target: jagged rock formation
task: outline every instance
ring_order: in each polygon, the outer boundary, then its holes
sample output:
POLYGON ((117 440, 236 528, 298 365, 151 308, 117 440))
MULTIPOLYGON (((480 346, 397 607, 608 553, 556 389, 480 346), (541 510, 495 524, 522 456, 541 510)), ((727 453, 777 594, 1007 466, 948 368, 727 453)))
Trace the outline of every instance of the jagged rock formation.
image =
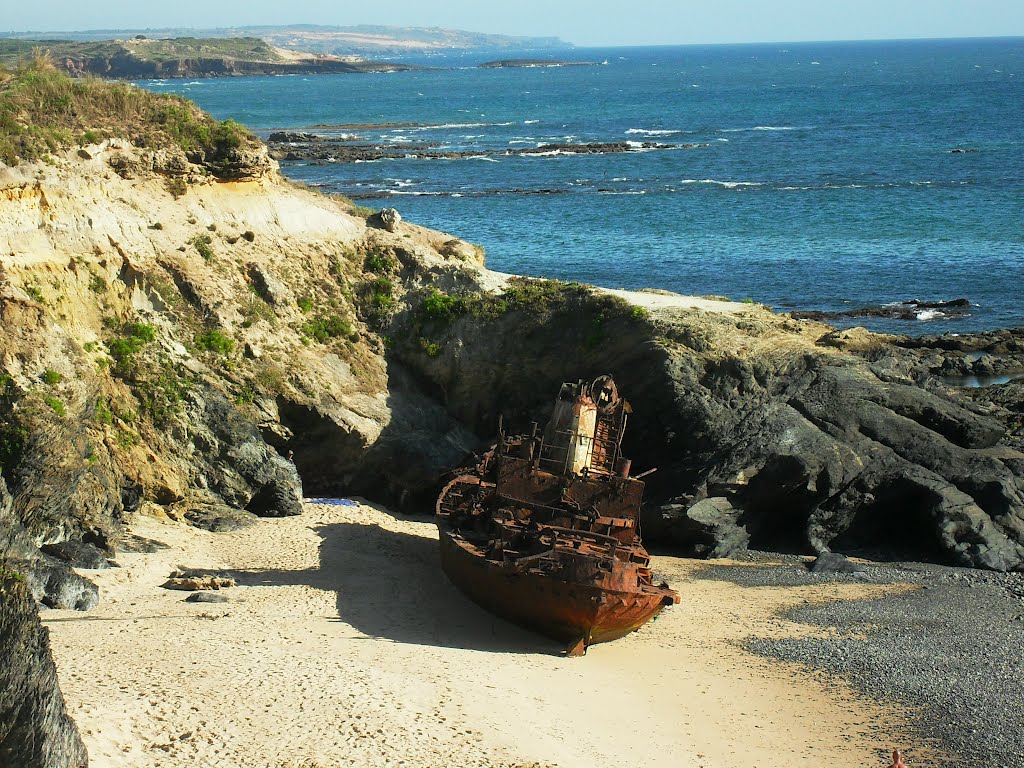
POLYGON ((0 765, 22 768, 86 768, 88 761, 84 745, 74 723, 68 715, 57 681, 56 669, 50 654, 48 631, 41 626, 35 605, 24 582, 15 574, 0 567, 0 765))

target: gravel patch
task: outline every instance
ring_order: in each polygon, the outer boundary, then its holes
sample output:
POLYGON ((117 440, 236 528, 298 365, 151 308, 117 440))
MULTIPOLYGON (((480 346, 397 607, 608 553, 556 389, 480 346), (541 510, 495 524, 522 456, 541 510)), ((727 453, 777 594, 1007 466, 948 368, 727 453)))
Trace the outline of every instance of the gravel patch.
POLYGON ((922 742, 932 742, 952 757, 942 768, 1024 768, 1024 573, 1004 574, 915 563, 868 564, 862 574, 811 574, 801 559, 753 552, 746 567, 711 566, 698 577, 725 580, 745 586, 797 586, 830 580, 918 584, 921 588, 910 593, 867 601, 853 601, 801 607, 787 613, 787 620, 836 629, 837 637, 793 640, 750 639, 744 647, 761 655, 804 664, 812 669, 843 678, 863 694, 880 701, 905 707, 922 742), (783 560, 785 565, 756 565, 768 559, 783 560))

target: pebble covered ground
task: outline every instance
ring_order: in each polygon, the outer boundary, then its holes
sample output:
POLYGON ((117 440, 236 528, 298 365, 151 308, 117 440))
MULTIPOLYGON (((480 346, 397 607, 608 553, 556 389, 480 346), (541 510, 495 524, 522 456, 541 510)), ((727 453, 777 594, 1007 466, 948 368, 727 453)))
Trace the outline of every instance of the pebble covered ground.
POLYGON ((817 672, 840 676, 861 692, 879 701, 905 707, 923 744, 932 744, 950 756, 936 764, 948 768, 1024 768, 1024 675, 1021 668, 1024 649, 1024 573, 1005 574, 916 563, 862 564, 862 573, 813 574, 799 557, 751 552, 752 567, 710 566, 700 577, 725 580, 746 586, 794 586, 830 580, 912 584, 916 590, 867 601, 837 602, 799 607, 785 614, 786 619, 825 628, 830 636, 795 639, 749 639, 743 647, 768 657, 799 663, 817 672))

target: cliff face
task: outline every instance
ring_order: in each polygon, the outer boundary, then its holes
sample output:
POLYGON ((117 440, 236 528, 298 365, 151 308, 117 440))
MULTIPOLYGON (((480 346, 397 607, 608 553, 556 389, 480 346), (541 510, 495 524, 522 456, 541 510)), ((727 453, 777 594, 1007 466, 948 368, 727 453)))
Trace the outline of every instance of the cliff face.
POLYGON ((348 61, 336 58, 321 58, 310 56, 282 62, 249 60, 220 56, 200 56, 158 60, 149 59, 127 50, 104 55, 94 56, 63 55, 56 60, 62 70, 74 77, 91 76, 124 80, 276 75, 344 74, 404 71, 414 67, 384 62, 348 61))
POLYGON ((142 509, 221 529, 246 522, 246 514, 296 514, 301 493, 300 472, 310 493, 359 491, 399 498, 406 473, 420 484, 471 448, 473 439, 385 360, 382 338, 371 327, 384 321, 405 274, 436 275, 457 271, 456 261, 433 250, 451 238, 409 226, 403 236, 368 227, 365 219, 348 214, 346 204, 290 186, 279 179, 264 154, 230 175, 246 181, 220 181, 186 159, 111 141, 43 164, 7 170, 0 181, 0 370, 4 410, 0 433, 0 456, 7 492, 3 512, 7 553, 20 560, 41 601, 84 608, 73 572, 53 577, 54 559, 35 547, 79 540, 108 554, 118 546, 123 520, 142 509), (448 436, 437 445, 426 439, 412 466, 395 468, 394 456, 413 451, 419 433, 448 436))

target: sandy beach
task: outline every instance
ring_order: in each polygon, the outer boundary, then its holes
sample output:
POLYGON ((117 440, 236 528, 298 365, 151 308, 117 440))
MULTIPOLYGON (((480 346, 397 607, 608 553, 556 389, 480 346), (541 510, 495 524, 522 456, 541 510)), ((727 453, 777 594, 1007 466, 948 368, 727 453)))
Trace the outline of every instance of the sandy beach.
POLYGON ((908 743, 907 724, 897 712, 881 709, 839 682, 810 674, 801 666, 750 654, 740 647, 747 638, 799 638, 828 630, 778 618, 781 609, 904 591, 906 586, 828 582, 809 586, 753 587, 692 576, 708 566, 697 561, 657 556, 654 570, 682 594, 682 603, 623 641, 592 647, 584 659, 562 659, 559 645, 490 616, 464 598, 439 571, 435 525, 369 505, 339 506, 309 503, 301 517, 263 520, 246 530, 217 534, 145 516, 132 523, 132 533, 168 545, 153 554, 120 553, 119 568, 87 572, 101 587, 102 603, 91 612, 44 611, 64 693, 96 767, 323 768, 338 766, 557 766, 567 768, 633 764, 660 767, 769 768, 812 762, 840 766, 886 765, 887 749, 908 743), (229 603, 183 603, 189 593, 160 588, 177 566, 208 569, 237 579, 239 585, 222 591, 229 603))

